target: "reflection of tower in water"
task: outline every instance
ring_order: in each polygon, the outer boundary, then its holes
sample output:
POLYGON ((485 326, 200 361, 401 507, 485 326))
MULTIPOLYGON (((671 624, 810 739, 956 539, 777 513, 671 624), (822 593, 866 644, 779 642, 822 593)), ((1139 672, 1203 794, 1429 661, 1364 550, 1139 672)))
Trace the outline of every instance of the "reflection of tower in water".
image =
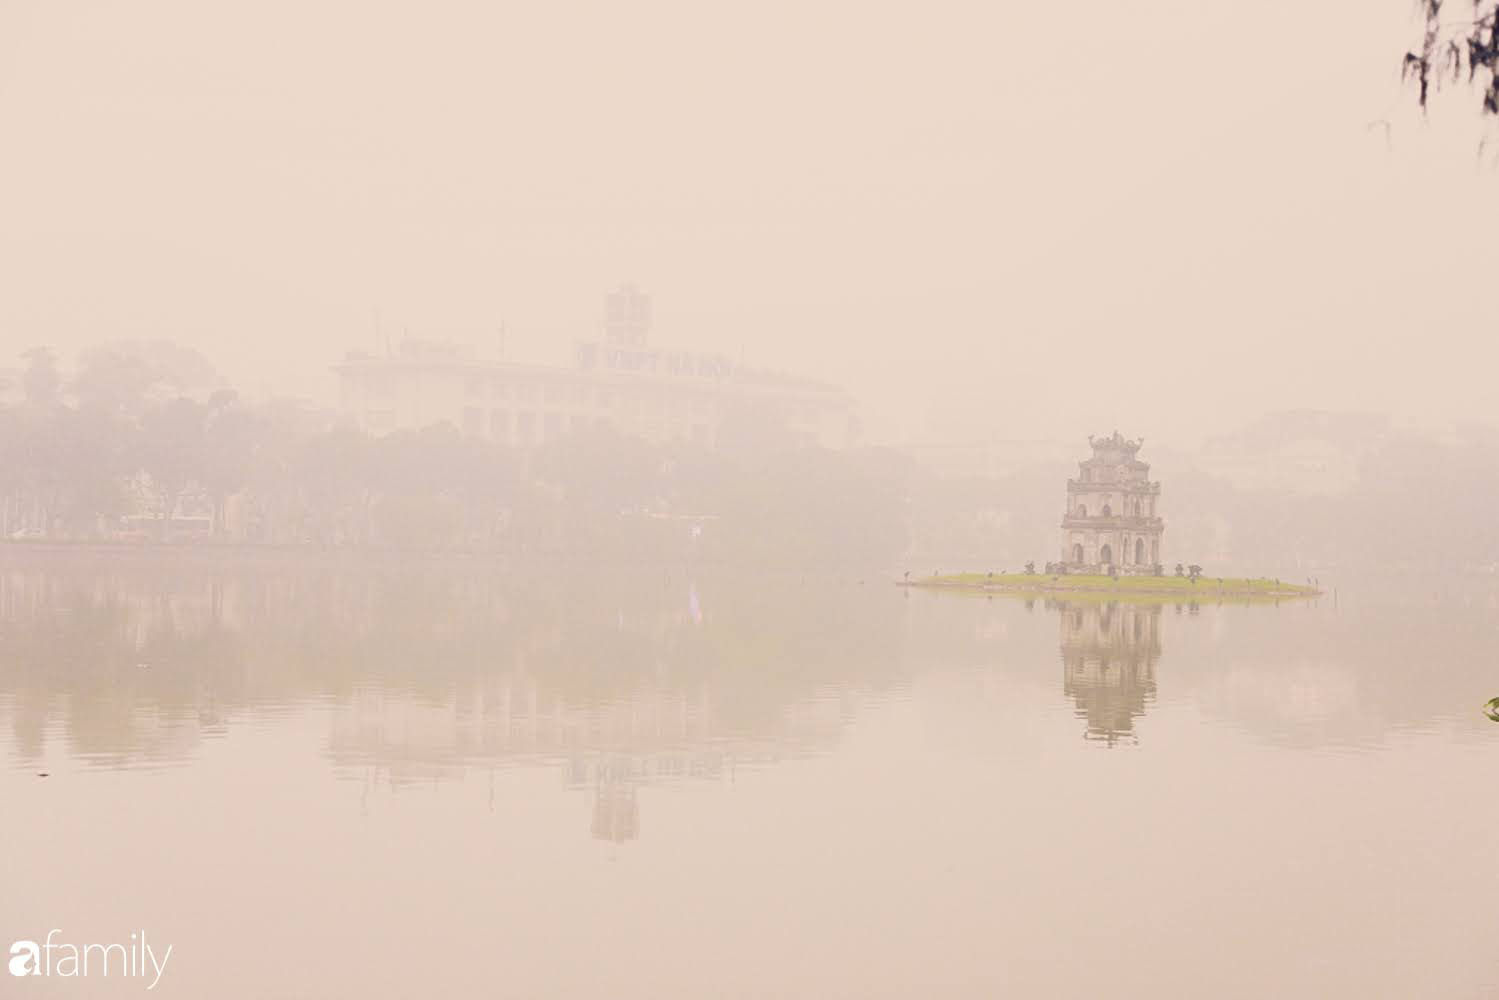
POLYGON ((1060 611, 1060 642, 1065 694, 1073 700, 1078 716, 1086 720, 1085 738, 1113 745, 1123 739, 1136 740, 1132 721, 1143 714, 1148 703, 1154 700, 1156 689, 1155 667, 1161 653, 1160 630, 1161 605, 1117 603, 1083 604, 1056 602, 1052 605, 1060 611))
POLYGON ((592 838, 618 843, 634 840, 639 836, 639 806, 636 793, 636 777, 629 759, 607 759, 599 762, 595 778, 592 838))

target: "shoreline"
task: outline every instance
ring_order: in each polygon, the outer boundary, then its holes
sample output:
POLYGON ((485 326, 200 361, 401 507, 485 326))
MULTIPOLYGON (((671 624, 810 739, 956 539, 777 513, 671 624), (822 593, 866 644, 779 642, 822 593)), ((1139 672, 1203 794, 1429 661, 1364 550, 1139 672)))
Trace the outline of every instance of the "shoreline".
POLYGON ((999 574, 955 574, 911 580, 897 580, 896 587, 978 593, 1033 594, 1077 594, 1194 599, 1232 598, 1287 599, 1322 597, 1323 591, 1313 586, 1290 584, 1272 578, 1201 578, 1194 584, 1184 577, 1126 577, 999 574))

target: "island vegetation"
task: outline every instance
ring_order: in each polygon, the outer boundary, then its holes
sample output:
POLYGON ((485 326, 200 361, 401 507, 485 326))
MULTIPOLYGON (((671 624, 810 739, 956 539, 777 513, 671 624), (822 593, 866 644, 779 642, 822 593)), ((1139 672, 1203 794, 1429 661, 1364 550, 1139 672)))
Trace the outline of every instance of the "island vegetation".
POLYGON ((1132 576, 1022 572, 938 574, 916 578, 907 576, 899 582, 907 586, 977 592, 1004 592, 1043 595, 1057 593, 1097 594, 1111 597, 1148 596, 1173 597, 1200 600, 1213 600, 1221 597, 1267 599, 1304 598, 1318 596, 1322 592, 1312 584, 1296 584, 1273 578, 1144 575, 1132 576))

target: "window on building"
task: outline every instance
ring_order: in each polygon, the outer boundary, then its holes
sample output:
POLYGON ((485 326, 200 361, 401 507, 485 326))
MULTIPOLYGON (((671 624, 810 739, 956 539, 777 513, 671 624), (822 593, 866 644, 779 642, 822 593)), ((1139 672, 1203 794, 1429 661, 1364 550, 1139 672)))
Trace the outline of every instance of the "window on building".
POLYGON ((477 407, 465 407, 463 413, 463 428, 466 433, 478 435, 483 434, 483 411, 477 407))

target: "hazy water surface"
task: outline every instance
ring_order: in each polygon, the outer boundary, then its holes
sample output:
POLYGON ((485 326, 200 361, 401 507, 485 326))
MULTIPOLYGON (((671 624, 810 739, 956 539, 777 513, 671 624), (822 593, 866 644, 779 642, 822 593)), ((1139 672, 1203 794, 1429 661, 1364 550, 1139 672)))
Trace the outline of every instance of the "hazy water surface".
MULTIPOLYGON (((987 599, 903 591, 883 580, 672 571, 634 573, 279 561, 231 570, 204 557, 127 556, 0 562, 1 945, 61 928, 66 941, 121 940, 138 928, 174 952, 152 997, 578 997, 1482 997, 1498 995, 1499 729, 1478 711, 1499 689, 1495 588, 1437 581, 1406 592, 1347 584, 1312 604, 1193 606, 987 599)), ((141 980, 3 979, 0 996, 144 995, 141 980)))

